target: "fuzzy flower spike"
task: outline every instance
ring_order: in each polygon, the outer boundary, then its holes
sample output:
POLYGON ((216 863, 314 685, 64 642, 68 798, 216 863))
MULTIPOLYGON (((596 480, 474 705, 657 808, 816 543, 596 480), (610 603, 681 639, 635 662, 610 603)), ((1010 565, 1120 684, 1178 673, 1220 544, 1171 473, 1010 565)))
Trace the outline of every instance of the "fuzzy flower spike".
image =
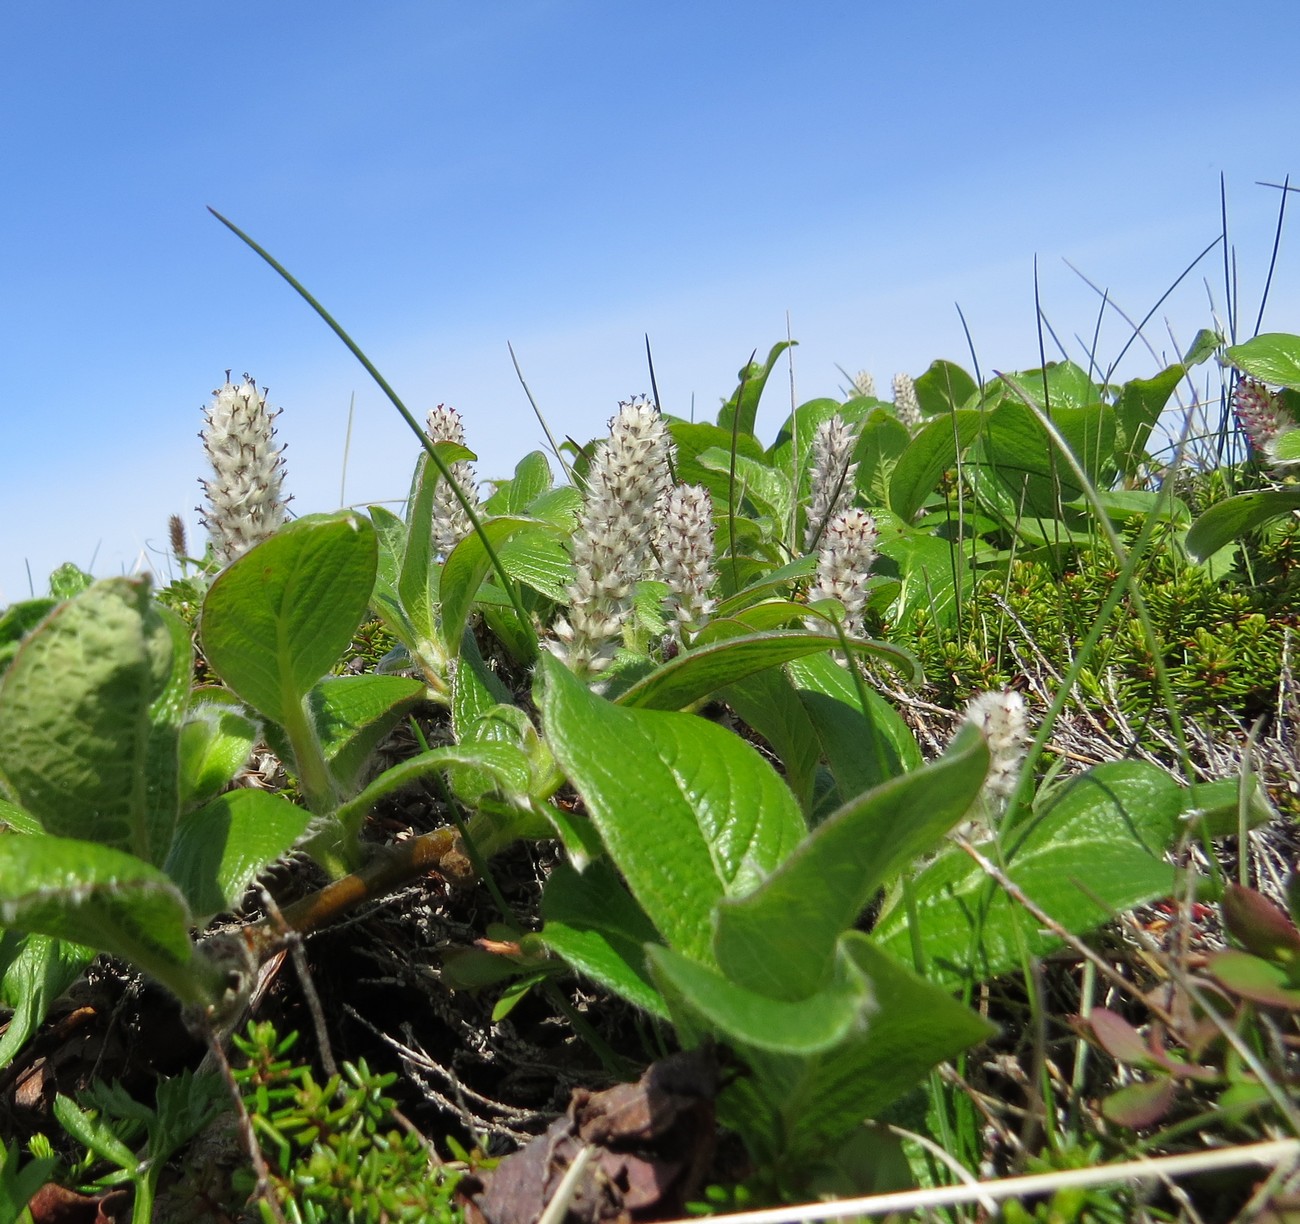
POLYGON ((200 434, 214 473, 212 480, 201 480, 208 508, 199 510, 210 537, 214 557, 219 565, 226 565, 272 534, 284 523, 286 500, 281 494, 284 463, 283 448, 275 449, 273 420, 279 414, 268 409, 265 390, 259 391, 247 373, 239 386, 232 385, 227 372, 227 382, 213 393, 214 399, 205 411, 206 425, 200 434))
MULTIPOLYGON (((472 525, 464 508, 447 482, 439 479, 433 494, 432 530, 435 550, 445 558, 460 540, 470 533, 472 525)), ((465 433, 460 415, 455 409, 439 404, 428 413, 425 432, 432 442, 453 442, 465 446, 465 433)), ((450 464, 451 474, 462 491, 477 509, 478 504, 476 471, 468 460, 462 460, 450 464)))
POLYGON ((985 811, 990 816, 1001 815, 1014 789, 1025 754, 1028 738, 1028 723, 1025 704, 1020 694, 1013 690, 980 693, 971 699, 966 709, 966 720, 980 728, 985 736, 990 756, 990 767, 982 792, 985 811))
MULTIPOLYGON (((865 584, 876 555, 878 531, 873 517, 861 508, 851 507, 831 517, 821 538, 816 580, 808 595, 810 602, 829 599, 836 600, 844 609, 843 624, 845 632, 851 636, 859 634, 864 626, 862 614, 866 603, 865 584)), ((827 627, 816 618, 808 618, 808 627, 820 631, 827 627)))
POLYGON ((852 505, 856 491, 855 481, 857 465, 851 461, 857 442, 857 435, 837 413, 818 425, 811 443, 810 489, 811 497, 806 520, 804 547, 807 552, 817 545, 832 518, 852 505))
POLYGON ((574 578, 568 589, 568 617, 556 619, 554 630, 559 640, 548 647, 578 674, 593 675, 605 669, 613 659, 623 625, 631 609, 636 582, 647 576, 654 559, 651 545, 657 534, 658 518, 671 486, 670 465, 673 444, 656 408, 642 397, 622 402, 610 426, 610 437, 597 446, 588 472, 586 493, 578 525, 571 542, 574 578))
POLYGON ((666 608, 678 621, 678 634, 683 630, 695 632, 705 625, 716 604, 709 594, 718 577, 714 568, 714 527, 711 496, 702 486, 682 485, 672 489, 666 500, 659 536, 660 578, 670 587, 666 608))

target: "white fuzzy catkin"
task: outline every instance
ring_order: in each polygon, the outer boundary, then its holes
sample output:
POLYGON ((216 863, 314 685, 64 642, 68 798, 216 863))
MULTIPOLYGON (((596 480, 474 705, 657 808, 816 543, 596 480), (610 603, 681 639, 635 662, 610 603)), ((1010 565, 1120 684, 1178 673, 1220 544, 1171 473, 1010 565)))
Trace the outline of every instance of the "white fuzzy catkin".
POLYGON ((1013 690, 977 694, 967 705, 966 720, 983 730, 990 754, 990 767, 984 787, 984 794, 992 806, 1001 811, 1014 789, 1027 746, 1028 734, 1026 707, 1020 694, 1013 690))
POLYGON ((660 560, 660 578, 670 587, 666 608, 677 619, 679 630, 697 631, 706 623, 715 605, 709 594, 717 579, 714 567, 714 527, 711 496, 702 486, 682 485, 671 489, 666 500, 658 541, 660 560))
POLYGON ((894 407, 896 419, 913 434, 919 429, 922 423, 922 416, 918 397, 913 379, 907 373, 898 373, 893 376, 894 407))
MULTIPOLYGON (((445 558, 451 551, 473 528, 468 515, 446 480, 439 479, 433 491, 432 530, 435 551, 445 558)), ((466 436, 460 414, 454 409, 440 403, 427 414, 426 435, 434 442, 452 442, 465 445, 466 436)), ((468 459, 450 463, 450 471, 457 484, 477 510, 478 504, 476 473, 468 459)))
MULTIPOLYGON (((876 555, 878 532, 873 517, 862 509, 851 507, 831 518, 823 534, 819 550, 816 580, 809 592, 809 603, 832 598, 844 608, 843 624, 846 633, 853 635, 860 633, 863 627, 862 613, 866 602, 865 584, 876 555)), ((807 622, 809 628, 820 631, 826 628, 825 623, 811 616, 807 622)))
POLYGON ((856 396, 868 398, 875 398, 876 390, 873 374, 865 370, 861 370, 853 377, 853 391, 856 396))
POLYGON ((234 385, 228 381, 213 393, 213 400, 205 411, 205 427, 200 433, 214 475, 211 480, 200 480, 208 507, 199 511, 210 538, 214 559, 223 567, 275 532, 284 523, 286 499, 281 496, 284 463, 283 450, 274 448, 274 418, 279 414, 268 409, 265 390, 259 391, 247 373, 239 386, 234 385))
POLYGON ((623 625, 631 609, 636 582, 647 576, 653 561, 652 543, 657 536, 659 516, 671 486, 670 464, 673 442, 656 408, 642 397, 620 403, 618 414, 611 420, 610 437, 597 446, 587 474, 587 487, 578 525, 570 543, 575 578, 568 588, 568 615, 557 619, 553 628, 558 640, 547 646, 576 673, 592 675, 604 670, 613 659, 623 625))
POLYGON ((811 551, 818 543, 825 526, 834 515, 848 509, 852 504, 856 491, 855 480, 857 465, 851 461, 858 439, 857 432, 851 429, 837 413, 820 423, 814 433, 811 447, 812 455, 810 470, 810 503, 806 520, 804 545, 805 551, 811 551))

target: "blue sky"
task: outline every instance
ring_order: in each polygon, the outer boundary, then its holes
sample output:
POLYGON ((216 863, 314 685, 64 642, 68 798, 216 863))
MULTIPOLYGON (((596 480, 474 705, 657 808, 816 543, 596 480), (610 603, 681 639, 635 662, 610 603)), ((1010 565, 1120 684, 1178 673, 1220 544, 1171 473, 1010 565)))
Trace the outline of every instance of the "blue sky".
MULTIPOLYGON (((336 314, 419 416, 440 400, 460 408, 482 477, 504 475, 543 438, 509 362, 508 340, 553 430, 585 439, 601 431, 620 398, 648 389, 643 336, 650 333, 663 407, 679 415, 711 415, 750 354, 793 332, 797 399, 837 392, 845 369, 918 374, 940 355, 971 366, 954 302, 962 305, 984 370, 1036 365, 1033 259, 1045 312, 1075 358, 1096 326, 1099 300, 1064 263, 1067 258, 1136 319, 1219 231, 1219 175, 1225 176, 1245 335, 1250 333, 1267 269, 1280 193, 1254 184, 1300 174, 1300 81, 1274 58, 1300 36, 1300 6, 1283 2, 1029 4, 546 0, 437 0, 86 4, 9 5, 0 20, 0 153, 8 177, 0 199, 0 347, 10 383, 0 403, 0 604, 44 589, 47 571, 66 559, 103 574, 127 572, 164 544, 168 514, 182 513, 198 541, 201 409, 229 367, 271 387, 298 514, 338 506, 349 403, 356 396, 345 500, 362 503, 401 498, 414 457, 413 441, 355 361, 298 298, 204 210, 215 206, 275 253, 336 314)), ((1158 354, 1172 354, 1224 307, 1222 257, 1217 251, 1168 300, 1146 331, 1158 354)), ((1300 240, 1285 233, 1264 330, 1300 330, 1300 240)), ((758 430, 768 438, 790 405, 786 373, 769 388, 758 430)), ((1097 347, 1108 358, 1127 340, 1126 324, 1108 314, 1097 347)), ((1149 374, 1159 362, 1136 347, 1123 372, 1149 374)))

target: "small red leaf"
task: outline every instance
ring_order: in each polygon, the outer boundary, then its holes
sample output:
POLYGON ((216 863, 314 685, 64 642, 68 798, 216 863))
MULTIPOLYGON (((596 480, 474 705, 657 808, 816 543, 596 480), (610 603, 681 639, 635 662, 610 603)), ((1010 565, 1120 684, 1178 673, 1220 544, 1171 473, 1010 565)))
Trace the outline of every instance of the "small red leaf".
POLYGON ((1139 1129, 1153 1125, 1165 1116, 1174 1102, 1176 1091, 1173 1081, 1165 1077, 1130 1084, 1107 1097, 1102 1103, 1103 1116, 1114 1123, 1133 1129, 1139 1129))

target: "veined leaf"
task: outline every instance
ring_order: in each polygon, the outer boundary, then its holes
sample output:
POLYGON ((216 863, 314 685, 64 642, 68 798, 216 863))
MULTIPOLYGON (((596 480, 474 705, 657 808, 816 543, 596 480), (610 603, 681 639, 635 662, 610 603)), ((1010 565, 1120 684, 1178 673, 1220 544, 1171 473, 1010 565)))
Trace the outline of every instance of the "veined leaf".
MULTIPOLYGON (((759 671, 782 665, 797 658, 840 647, 838 636, 791 629, 731 637, 682 653, 624 691, 619 698, 620 706, 676 710, 759 671)), ((910 652, 888 643, 849 638, 853 653, 870 656, 896 667, 908 678, 918 678, 919 666, 910 652)))
POLYGON ((56 836, 0 836, 0 925, 69 941, 130 960, 163 983, 186 1004, 207 1002, 203 979, 192 969, 193 949, 188 932, 193 920, 180 890, 164 873, 132 855, 100 844, 56 836))
POLYGON ((881 885, 935 845, 966 813, 979 793, 988 769, 988 751, 978 731, 969 727, 942 758, 854 798, 820 824, 752 893, 719 902, 714 947, 717 962, 729 979, 772 997, 791 1000, 809 996, 829 983, 840 934, 851 927, 881 885))
POLYGON ((620 708, 594 695, 556 659, 543 654, 541 705, 546 738, 562 768, 584 799, 589 816, 638 901, 667 942, 693 960, 712 961, 709 930, 714 907, 721 896, 746 894, 788 854, 804 833, 804 823, 794 798, 776 773, 751 746, 709 721, 685 714, 620 708))
POLYGON ((1225 358, 1243 372, 1268 384, 1300 389, 1300 337, 1284 333, 1263 333, 1241 344, 1228 347, 1225 351, 1225 358))
POLYGON ((23 643, 0 683, 0 774, 12 798, 49 833, 128 849, 147 860, 160 862, 166 853, 177 814, 177 737, 188 684, 188 642, 179 658, 177 619, 163 615, 151 600, 148 577, 105 579, 56 609, 23 643))
POLYGON ((205 599, 200 622, 200 644, 206 658, 222 679, 254 709, 283 726, 297 720, 294 708, 343 653, 367 610, 375 580, 378 550, 374 528, 368 519, 350 511, 329 515, 315 515, 296 520, 237 559, 216 578, 205 599))
POLYGON ((244 787, 226 793, 183 817, 164 869, 182 892, 197 921, 204 922, 215 914, 235 909, 246 890, 266 867, 287 853, 305 833, 312 813, 279 795, 244 787))

